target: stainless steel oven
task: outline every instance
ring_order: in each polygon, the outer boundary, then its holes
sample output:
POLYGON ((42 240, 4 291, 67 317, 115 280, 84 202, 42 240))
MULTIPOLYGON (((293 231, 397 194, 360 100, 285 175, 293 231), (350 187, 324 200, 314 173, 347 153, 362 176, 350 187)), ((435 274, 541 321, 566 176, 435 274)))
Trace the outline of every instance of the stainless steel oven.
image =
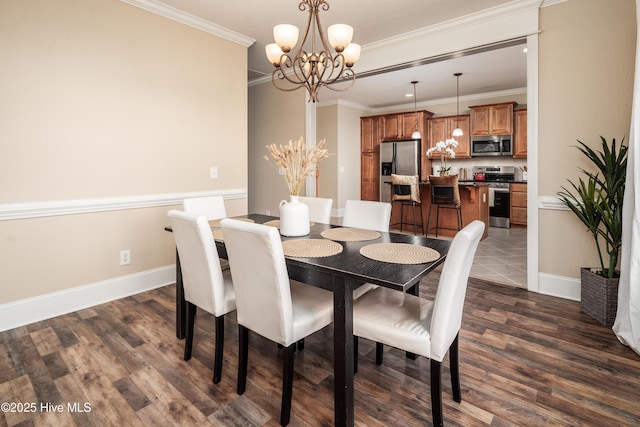
POLYGON ((487 182, 489 186, 489 225, 493 227, 510 228, 510 194, 509 183, 515 179, 515 167, 507 166, 482 166, 473 168, 474 176, 477 180, 487 182))
POLYGON ((476 136, 472 137, 471 146, 471 155, 475 157, 486 156, 510 156, 513 154, 512 139, 512 135, 502 135, 500 136, 476 136))

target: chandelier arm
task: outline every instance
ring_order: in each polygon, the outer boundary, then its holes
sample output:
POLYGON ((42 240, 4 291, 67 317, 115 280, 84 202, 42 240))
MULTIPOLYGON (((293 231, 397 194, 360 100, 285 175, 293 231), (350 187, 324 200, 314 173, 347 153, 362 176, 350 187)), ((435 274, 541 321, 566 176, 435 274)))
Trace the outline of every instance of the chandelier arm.
POLYGON ((297 83, 293 82, 285 77, 284 73, 276 69, 272 74, 272 83, 277 89, 288 92, 297 90, 301 87, 305 85, 305 83, 297 83), (296 86, 288 87, 282 86, 277 82, 286 80, 294 84, 296 86))

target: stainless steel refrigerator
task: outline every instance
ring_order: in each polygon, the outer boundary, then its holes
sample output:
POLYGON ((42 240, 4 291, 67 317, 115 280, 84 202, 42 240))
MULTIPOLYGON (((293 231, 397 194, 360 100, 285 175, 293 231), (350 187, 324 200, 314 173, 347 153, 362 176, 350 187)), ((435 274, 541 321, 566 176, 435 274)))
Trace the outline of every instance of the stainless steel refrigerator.
POLYGON ((391 202, 391 174, 408 175, 420 175, 420 153, 421 142, 418 138, 417 140, 389 141, 383 141, 380 146, 380 201, 391 202))

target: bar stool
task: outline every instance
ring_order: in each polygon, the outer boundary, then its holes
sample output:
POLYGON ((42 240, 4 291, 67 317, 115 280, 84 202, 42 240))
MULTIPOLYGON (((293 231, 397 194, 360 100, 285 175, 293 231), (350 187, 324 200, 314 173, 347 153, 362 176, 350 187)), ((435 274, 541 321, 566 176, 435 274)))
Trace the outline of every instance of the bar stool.
POLYGON ((392 174, 392 202, 400 202, 401 206, 400 222, 392 225, 396 225, 400 224, 400 231, 403 231, 403 224, 412 224, 408 222, 405 222, 403 210, 405 205, 411 205, 413 209, 413 218, 414 234, 416 234, 419 227, 424 233, 424 223, 419 188, 419 175, 400 175, 392 174), (420 224, 417 223, 417 218, 416 207, 418 207, 420 211, 420 224))
POLYGON ((449 176, 430 176, 429 179, 431 190, 431 203, 429 209, 427 224, 426 235, 431 231, 430 222, 432 207, 436 205, 436 216, 435 236, 438 237, 438 228, 444 229, 461 230, 462 226, 461 206, 457 175, 451 175, 449 176), (439 226, 439 211, 441 207, 449 209, 455 209, 457 218, 457 228, 439 226))

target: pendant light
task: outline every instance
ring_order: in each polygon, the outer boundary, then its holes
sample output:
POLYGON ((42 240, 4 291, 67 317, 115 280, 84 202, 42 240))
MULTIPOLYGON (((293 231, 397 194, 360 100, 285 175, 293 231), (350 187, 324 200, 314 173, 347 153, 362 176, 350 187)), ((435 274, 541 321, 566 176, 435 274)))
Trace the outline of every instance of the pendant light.
POLYGON ((415 125, 415 129, 411 137, 413 139, 421 139, 421 135, 418 129, 418 119, 417 108, 416 89, 416 85, 419 81, 412 81, 414 93, 414 103, 415 125))
POLYGON ((463 74, 461 73, 454 73, 454 77, 455 75, 457 79, 457 104, 456 123, 456 127, 452 132, 452 136, 454 137, 458 137, 463 136, 463 131, 459 126, 458 122, 459 116, 459 77, 463 74))

